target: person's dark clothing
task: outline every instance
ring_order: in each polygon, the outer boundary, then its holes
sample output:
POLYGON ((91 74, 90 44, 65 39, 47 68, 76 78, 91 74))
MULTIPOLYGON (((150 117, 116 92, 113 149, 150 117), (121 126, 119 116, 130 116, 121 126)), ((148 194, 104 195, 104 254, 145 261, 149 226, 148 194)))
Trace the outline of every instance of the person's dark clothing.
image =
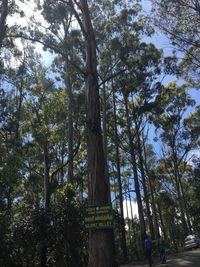
POLYGON ((158 248, 160 257, 160 261, 163 263, 167 262, 166 261, 165 250, 165 245, 163 240, 162 239, 158 239, 158 248))
POLYGON ((145 248, 146 256, 148 260, 149 266, 152 266, 152 242, 148 237, 145 241, 145 248))

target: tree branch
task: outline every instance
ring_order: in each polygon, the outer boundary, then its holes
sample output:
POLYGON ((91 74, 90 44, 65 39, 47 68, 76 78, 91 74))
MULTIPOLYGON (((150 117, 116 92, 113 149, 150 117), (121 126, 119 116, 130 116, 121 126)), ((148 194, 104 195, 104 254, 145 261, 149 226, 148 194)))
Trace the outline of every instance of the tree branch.
POLYGON ((30 41, 42 44, 45 47, 52 50, 56 53, 57 53, 64 57, 62 58, 67 58, 67 59, 71 65, 77 69, 78 71, 84 75, 86 75, 86 72, 84 71, 80 68, 73 62, 69 59, 65 53, 58 48, 45 42, 45 41, 40 40, 42 39, 33 38, 29 36, 17 35, 7 35, 8 38, 19 38, 30 41))
POLYGON ((55 170, 51 175, 51 179, 53 179, 53 176, 58 173, 61 169, 68 165, 68 164, 77 154, 80 146, 81 140, 79 140, 79 142, 77 146, 74 150, 74 154, 62 165, 55 170))
POLYGON ((24 167, 31 171, 35 172, 36 174, 42 177, 44 176, 44 175, 38 172, 34 169, 30 167, 24 163, 24 167))
POLYGON ((124 69, 120 71, 111 75, 103 80, 98 86, 99 87, 105 83, 113 78, 114 78, 120 74, 126 71, 128 69, 124 69))

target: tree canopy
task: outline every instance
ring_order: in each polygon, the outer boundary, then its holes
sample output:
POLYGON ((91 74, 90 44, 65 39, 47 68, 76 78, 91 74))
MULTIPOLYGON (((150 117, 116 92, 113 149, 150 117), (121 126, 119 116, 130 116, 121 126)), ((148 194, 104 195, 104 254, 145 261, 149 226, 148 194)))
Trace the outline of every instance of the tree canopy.
MULTIPOLYGON (((200 235, 199 229, 200 207, 199 181, 200 167, 199 149, 200 145, 200 116, 199 99, 194 99, 190 89, 199 90, 199 1, 152 1, 152 11, 146 14, 140 1, 77 0, 35 1, 3 0, 0 5, 0 241, 0 266, 5 267, 65 267, 113 267, 126 262, 144 260, 144 239, 147 233, 155 240, 161 236, 170 252, 183 250, 185 236, 191 234, 200 235), (150 41, 158 27, 169 37, 173 48, 170 55, 165 53, 165 48, 157 49, 157 44, 150 41), (93 220, 93 228, 88 230, 86 226, 87 220, 93 220), (87 209, 96 210, 92 217, 87 217, 87 209), (99 216, 102 207, 112 210, 111 214, 106 211, 99 216), (110 224, 105 226, 105 217, 110 224), (96 216, 100 221, 96 224, 96 216)), ((157 247, 153 246, 154 254, 157 255, 157 247)))

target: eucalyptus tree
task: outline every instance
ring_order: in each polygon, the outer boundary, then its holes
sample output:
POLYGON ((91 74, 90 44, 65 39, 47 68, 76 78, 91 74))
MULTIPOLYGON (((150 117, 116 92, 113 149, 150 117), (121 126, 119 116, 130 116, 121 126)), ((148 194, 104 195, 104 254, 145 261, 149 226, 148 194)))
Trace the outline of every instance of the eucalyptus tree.
MULTIPOLYGON (((60 16, 68 16, 67 27, 67 31, 70 26, 72 21, 76 20, 78 24, 85 42, 85 51, 83 54, 84 61, 86 58, 86 64, 83 69, 78 64, 74 64, 79 72, 80 73, 84 74, 86 94, 86 122, 87 136, 89 179, 89 205, 100 204, 109 204, 109 185, 105 178, 105 164, 102 144, 102 140, 100 122, 100 109, 99 100, 97 67, 96 48, 95 36, 90 17, 89 7, 87 1, 84 0, 79 3, 75 1, 60 1, 52 1, 58 8, 57 12, 47 12, 46 14, 52 22, 56 21, 57 22, 54 34, 52 35, 43 35, 43 32, 38 31, 38 27, 43 25, 36 24, 34 30, 33 28, 34 20, 29 25, 29 31, 21 31, 15 34, 9 36, 15 38, 17 37, 40 43, 50 50, 62 55, 72 65, 74 61, 70 59, 70 58, 62 49, 66 44, 66 40, 59 42, 59 36, 58 36, 60 16), (58 20, 54 17, 55 13, 59 16, 58 20)), ((94 266, 111 266, 113 261, 113 234, 112 230, 106 231, 103 230, 90 233, 90 243, 89 248, 90 252, 89 265, 94 266), (99 249, 100 243, 104 249, 99 249)), ((49 6, 49 1, 47 6, 45 1, 42 6, 47 9, 49 6)), ((46 28, 50 27, 48 23, 46 28)))
MULTIPOLYGON (((189 81, 192 86, 199 88, 200 61, 199 55, 200 43, 200 30, 199 32, 200 24, 200 5, 198 0, 171 0, 169 1, 151 0, 152 4, 153 16, 152 16, 156 26, 162 30, 166 35, 168 35, 174 48, 183 53, 183 59, 180 64, 179 74, 181 74, 189 81)), ((180 58, 180 53, 178 55, 180 58)))
MULTIPOLYGON (((107 46, 102 48, 100 55, 102 65, 100 67, 100 71, 102 68, 102 73, 107 72, 114 82, 113 88, 108 81, 108 88, 110 87, 120 95, 123 91, 127 103, 126 107, 131 106, 131 102, 128 98, 138 98, 138 106, 134 107, 134 103, 132 103, 133 107, 133 113, 126 109, 129 122, 129 127, 132 127, 130 122, 135 118, 136 124, 139 125, 137 130, 140 131, 141 124, 139 122, 148 103, 156 92, 156 85, 154 88, 155 80, 155 76, 160 73, 159 62, 160 64, 161 51, 156 50, 152 44, 146 44, 141 42, 140 40, 144 34, 150 35, 153 32, 151 28, 146 27, 145 22, 145 18, 140 15, 140 6, 138 2, 134 3, 127 2, 122 4, 121 9, 106 22, 104 33, 107 46)), ((137 148, 133 146, 134 141, 132 140, 132 158, 135 153, 135 162, 133 165, 135 177, 138 176, 138 171, 136 166, 137 156, 137 148)), ((138 202, 141 203, 140 188, 139 179, 136 178, 136 194, 138 194, 138 202)), ((142 213, 141 205, 139 209, 142 224, 141 237, 145 230, 144 221, 142 213)), ((133 130, 129 129, 129 139, 133 139, 133 130)), ((147 195, 146 190, 144 195, 147 195)), ((124 125, 123 123, 122 128, 123 130, 124 125)))
MULTIPOLYGON (((137 164, 137 159, 138 155, 140 156, 140 167, 143 167, 143 164, 141 160, 141 152, 139 155, 137 152, 137 146, 135 146, 134 142, 139 142, 134 140, 134 136, 138 134, 141 130, 141 123, 144 117, 139 112, 146 103, 147 101, 151 100, 152 95, 155 93, 155 89, 151 87, 151 83, 153 79, 153 75, 159 72, 157 65, 160 59, 160 55, 158 51, 151 45, 147 45, 143 43, 138 42, 138 46, 135 51, 131 51, 131 46, 130 48, 129 57, 127 61, 128 71, 124 73, 122 78, 116 79, 118 80, 116 86, 121 89, 123 94, 125 111, 126 117, 126 125, 127 129, 126 131, 129 142, 130 149, 131 161, 133 167, 137 199, 138 205, 138 209, 140 214, 141 230, 141 237, 145 231, 145 225, 143 216, 142 211, 143 210, 142 206, 139 180, 137 164), (135 53, 138 57, 133 57, 135 53), (134 73, 134 77, 130 74, 134 73), (151 48, 152 50, 150 54, 151 48)), ((147 191, 145 185, 145 179, 144 182, 145 196, 147 196, 147 191)), ((149 220, 151 223, 150 214, 150 208, 149 211, 149 220)), ((147 208, 149 205, 147 200, 147 208)), ((144 171, 143 173, 143 180, 144 178, 144 171)), ((129 38, 131 36, 129 32, 129 38)))
MULTIPOLYGON (((145 138, 144 134, 142 138, 143 154, 143 161, 145 173, 147 177, 147 186, 149 195, 149 199, 151 204, 152 215, 154 224, 154 233, 158 236, 160 235, 159 226, 158 216, 156 204, 156 196, 158 192, 157 187, 155 174, 155 170, 157 163, 157 159, 155 151, 153 150, 153 146, 152 144, 148 144, 145 139, 148 138, 148 134, 145 138)), ((164 226, 161 219, 161 228, 163 233, 166 238, 164 226)))
POLYGON ((195 103, 188 94, 184 85, 180 87, 177 86, 175 82, 174 82, 163 88, 159 99, 163 107, 165 112, 155 117, 154 123, 159 130, 160 135, 159 135, 163 143, 163 154, 166 159, 166 167, 170 168, 171 178, 174 184, 176 191, 180 210, 183 229, 184 234, 187 235, 188 231, 191 231, 191 225, 189 215, 187 211, 187 204, 184 195, 185 193, 183 189, 182 182, 183 177, 184 169, 181 168, 182 164, 186 164, 187 160, 188 154, 196 145, 196 139, 190 130, 189 131, 184 127, 183 123, 184 119, 184 115, 188 107, 195 103))
MULTIPOLYGON (((102 140, 100 118, 100 106, 99 99, 97 67, 96 44, 95 35, 90 16, 88 4, 86 0, 79 1, 81 2, 71 1, 67 2, 63 1, 58 2, 66 4, 71 11, 78 23, 85 41, 85 49, 86 61, 85 78, 86 100, 86 118, 87 140, 88 162, 88 176, 89 180, 88 184, 89 202, 90 205, 99 204, 109 204, 109 199, 108 182, 105 178, 105 164, 102 140)), ((113 238, 112 230, 107 231, 103 230, 94 232, 90 232, 89 245, 89 266, 113 266, 113 243, 112 236, 113 238)))
POLYGON ((200 128, 199 124, 200 112, 200 107, 198 106, 197 105, 195 109, 186 119, 185 117, 184 124, 185 128, 189 130, 194 141, 196 141, 196 147, 198 150, 200 143, 200 128))
MULTIPOLYGON (((61 76, 65 85, 67 92, 68 99, 66 108, 68 111, 67 115, 68 125, 68 154, 70 159, 73 155, 74 143, 74 126, 75 124, 73 120, 74 112, 74 100, 73 98, 74 92, 77 87, 75 84, 79 84, 78 86, 82 87, 80 80, 80 76, 83 72, 81 69, 81 62, 80 55, 82 55, 83 43, 81 40, 80 31, 76 27, 72 26, 73 22, 73 12, 69 7, 67 3, 60 1, 52 1, 51 8, 49 5, 49 1, 44 1, 42 10, 42 14, 45 20, 49 26, 48 28, 46 38, 42 33, 42 28, 41 32, 35 31, 37 41, 37 33, 42 36, 42 42, 45 47, 53 51, 58 54, 59 60, 55 60, 63 70, 61 76)), ((73 160, 70 160, 68 167, 68 181, 73 184, 74 181, 74 171, 73 160)))
MULTIPOLYGON (((20 57, 15 59, 19 61, 16 67, 10 66, 4 69, 4 72, 1 76, 1 105, 0 112, 1 116, 0 121, 0 136, 1 140, 0 149, 1 158, 0 163, 0 179, 1 201, 2 204, 0 213, 6 217, 2 221, 2 228, 5 221, 4 230, 4 236, 1 240, 10 235, 10 224, 12 223, 13 209, 16 199, 21 188, 21 184, 23 180, 22 167, 23 169, 22 150, 22 140, 21 129, 23 109, 23 104, 25 96, 25 92, 30 83, 31 78, 25 64, 29 61, 26 51, 20 56, 20 57)), ((9 260, 10 260, 8 255, 10 251, 11 240, 8 238, 6 246, 8 246, 3 248, 3 260, 8 264, 9 260)))
MULTIPOLYGON (((65 151, 67 138, 66 127, 66 122, 62 120, 66 117, 65 102, 66 96, 62 88, 57 88, 53 79, 48 77, 47 70, 38 64, 36 66, 32 66, 32 71, 34 74, 33 80, 31 85, 28 89, 26 102, 24 103, 23 126, 22 125, 23 137, 24 164, 23 168, 26 172, 27 180, 29 190, 33 188, 30 187, 32 179, 34 179, 37 185, 37 189, 42 191, 38 192, 33 191, 33 198, 31 201, 35 208, 40 208, 42 204, 44 211, 44 216, 48 216, 44 220, 42 228, 44 238, 41 242, 40 261, 41 266, 46 266, 47 262, 47 232, 49 225, 48 213, 51 209, 52 205, 52 196, 54 195, 57 188, 63 182, 63 172, 71 159, 67 158, 65 151), (41 187, 41 180, 43 185, 41 187)), ((31 195, 29 191, 23 197, 28 200, 27 197, 31 195)))

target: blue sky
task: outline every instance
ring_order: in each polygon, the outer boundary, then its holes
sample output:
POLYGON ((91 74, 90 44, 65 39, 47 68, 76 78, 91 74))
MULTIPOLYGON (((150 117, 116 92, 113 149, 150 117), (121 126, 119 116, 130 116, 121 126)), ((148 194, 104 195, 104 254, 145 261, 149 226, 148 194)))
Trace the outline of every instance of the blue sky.
MULTIPOLYGON (((172 52, 174 48, 170 43, 170 39, 163 33, 158 30, 160 29, 155 29, 155 34, 151 37, 145 37, 144 40, 146 42, 150 42, 154 44, 157 48, 162 49, 163 49, 164 55, 165 56, 173 55, 172 54, 172 52)), ((191 96, 196 102, 196 106, 193 107, 189 107, 186 113, 186 117, 187 116, 196 109, 194 108, 199 105, 200 105, 200 97, 199 90, 191 88, 188 91, 191 96)), ((150 140, 149 140, 153 145, 156 153, 159 155, 161 150, 161 146, 160 143, 155 143, 153 140, 154 136, 155 138, 154 128, 153 126, 150 130, 150 140)), ((177 84, 180 85, 184 84, 186 82, 182 79, 177 79, 177 77, 172 75, 167 75, 163 80, 163 84, 167 84, 172 81, 177 80, 177 84)), ((145 15, 149 15, 151 10, 151 2, 148 0, 142 0, 142 5, 143 11, 145 15)), ((178 55, 180 58, 184 56, 179 51, 178 55)))

